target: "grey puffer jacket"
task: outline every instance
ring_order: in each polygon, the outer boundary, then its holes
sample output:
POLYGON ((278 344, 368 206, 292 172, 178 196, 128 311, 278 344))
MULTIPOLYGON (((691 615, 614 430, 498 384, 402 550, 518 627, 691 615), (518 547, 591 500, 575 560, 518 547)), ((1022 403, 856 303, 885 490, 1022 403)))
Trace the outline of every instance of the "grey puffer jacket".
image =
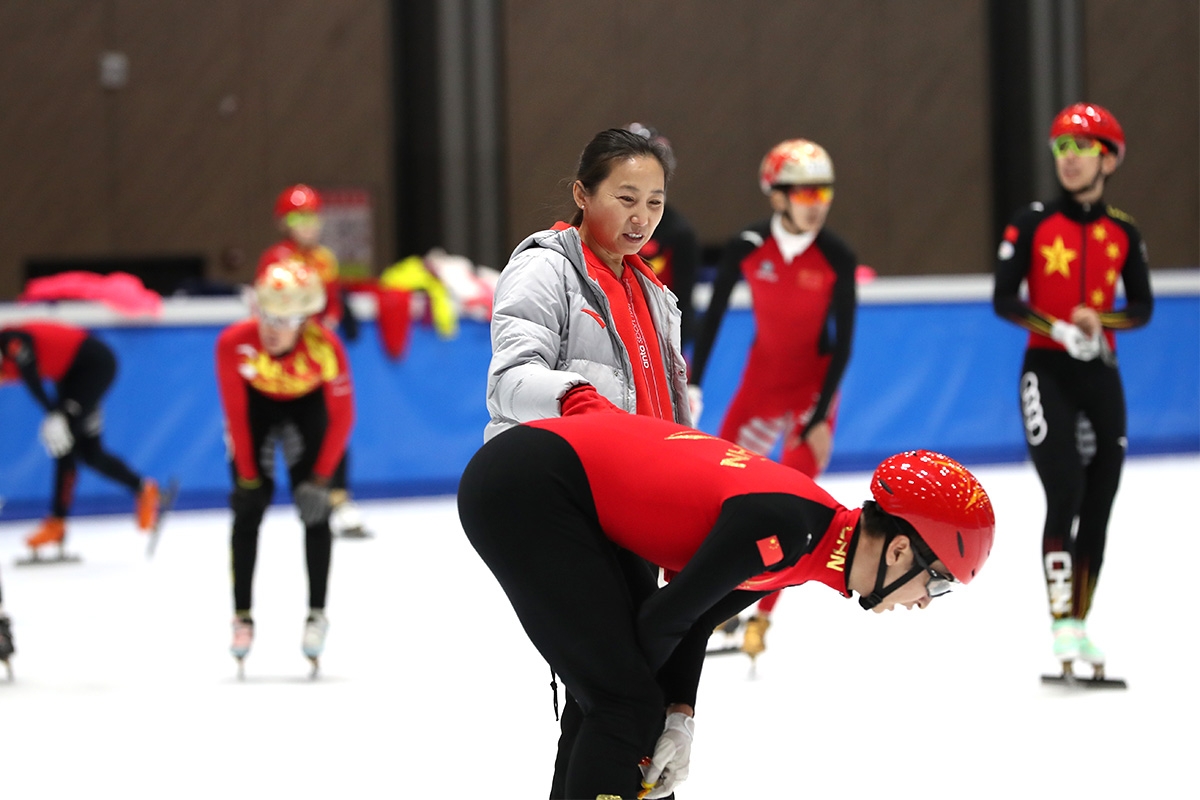
MULTIPOLYGON (((487 388, 487 404, 491 417, 484 434, 485 441, 518 423, 559 416, 559 400, 569 388, 589 382, 609 401, 633 414, 637 410, 631 358, 614 326, 609 302, 600 285, 589 277, 577 228, 569 227, 562 230, 546 230, 531 235, 516 248, 502 272, 495 291, 491 329, 492 351, 487 388)), ((681 316, 675 296, 649 274, 638 271, 637 276, 652 318, 671 391, 675 422, 691 425, 686 382, 686 365, 681 352, 681 316)))

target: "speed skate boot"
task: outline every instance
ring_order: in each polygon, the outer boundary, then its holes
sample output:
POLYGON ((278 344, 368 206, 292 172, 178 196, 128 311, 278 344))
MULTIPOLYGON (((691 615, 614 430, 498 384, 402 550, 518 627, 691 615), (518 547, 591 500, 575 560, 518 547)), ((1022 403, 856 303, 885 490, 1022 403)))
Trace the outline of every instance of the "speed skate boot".
POLYGON ((323 651, 329 624, 323 610, 311 609, 305 624, 302 642, 302 651, 312 664, 312 677, 316 677, 319 667, 319 658, 323 651))
POLYGON ((333 535, 342 538, 350 538, 363 539, 371 537, 371 533, 366 529, 361 511, 358 506, 348 495, 344 490, 335 490, 330 493, 331 510, 329 520, 330 527, 333 535))
POLYGON ((254 634, 254 623, 249 614, 236 614, 232 623, 232 642, 230 648, 230 652, 237 661, 239 678, 244 678, 244 660, 251 648, 254 634))
POLYGON ((1061 663, 1064 675, 1073 674, 1073 662, 1081 656, 1081 644, 1084 637, 1082 621, 1071 618, 1056 619, 1052 625, 1054 658, 1061 663))
POLYGON ((742 646, 741 650, 753 659, 765 651, 765 634, 771 623, 768 617, 754 615, 745 621, 742 646))
POLYGON ((160 489, 158 483, 152 478, 143 478, 137 497, 136 506, 136 515, 138 528, 143 531, 149 531, 155 528, 158 520, 160 505, 160 489))
POLYGON ((0 613, 0 663, 3 663, 7 672, 9 680, 12 680, 12 669, 8 659, 15 653, 15 648, 11 631, 11 625, 9 617, 0 613))
POLYGON ((44 561, 59 561, 72 560, 64 553, 65 531, 65 520, 61 517, 51 516, 46 518, 35 532, 26 538, 25 542, 32 550, 30 558, 20 563, 34 563, 44 561), (49 558, 43 558, 41 548, 48 548, 54 546, 56 556, 49 558))
POLYGON ((1080 636, 1079 643, 1079 659, 1091 665, 1094 678, 1104 679, 1105 665, 1105 655, 1089 638, 1084 627, 1084 623, 1080 620, 1079 632, 1080 636))

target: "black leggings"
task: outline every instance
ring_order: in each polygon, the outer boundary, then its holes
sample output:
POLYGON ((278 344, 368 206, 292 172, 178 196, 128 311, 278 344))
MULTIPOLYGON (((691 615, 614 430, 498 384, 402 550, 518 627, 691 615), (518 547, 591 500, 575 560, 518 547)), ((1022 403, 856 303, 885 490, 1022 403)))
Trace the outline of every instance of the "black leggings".
POLYGON ((608 794, 635 798, 640 787, 639 759, 652 753, 664 721, 664 698, 637 640, 636 604, 620 551, 601 531, 585 471, 571 447, 557 435, 541 429, 518 427, 496 436, 477 453, 463 473, 458 494, 459 516, 469 540, 501 584, 529 638, 563 681, 582 714, 571 720, 570 754, 560 754, 554 791, 571 798, 608 794), (540 469, 524 471, 513 465, 538 464, 540 469))
POLYGON ((96 338, 88 336, 81 344, 74 360, 56 388, 60 408, 66 413, 70 429, 75 442, 71 450, 56 460, 53 496, 51 502, 51 514, 64 518, 71 509, 77 476, 77 464, 79 460, 106 477, 136 493, 140 489, 141 478, 120 459, 104 449, 101 442, 103 418, 100 402, 116 376, 116 360, 111 350, 96 338))
MULTIPOLYGON (((282 445, 292 490, 298 483, 310 479, 329 421, 322 390, 318 390, 294 400, 284 401, 274 400, 248 388, 248 411, 252 444, 258 456, 262 485, 258 495, 263 501, 254 508, 235 511, 231 541, 231 551, 235 611, 249 613, 252 609, 252 584, 256 565, 259 531, 263 517, 274 491, 275 445, 282 445)), ((321 609, 325 607, 332 548, 332 536, 327 517, 320 522, 305 526, 305 546, 310 608, 321 609)), ((236 470, 231 462, 230 468, 236 485, 236 470)))
POLYGON ((1107 527, 1119 483, 1126 450, 1126 408, 1119 370, 1101 360, 1082 362, 1061 351, 1031 349, 1026 354, 1019 387, 1029 453, 1044 487, 1047 511, 1043 534, 1043 561, 1052 615, 1056 618, 1087 618, 1103 560, 1107 527), (1086 417, 1095 433, 1095 454, 1088 460, 1081 455, 1077 433, 1081 414, 1086 417))

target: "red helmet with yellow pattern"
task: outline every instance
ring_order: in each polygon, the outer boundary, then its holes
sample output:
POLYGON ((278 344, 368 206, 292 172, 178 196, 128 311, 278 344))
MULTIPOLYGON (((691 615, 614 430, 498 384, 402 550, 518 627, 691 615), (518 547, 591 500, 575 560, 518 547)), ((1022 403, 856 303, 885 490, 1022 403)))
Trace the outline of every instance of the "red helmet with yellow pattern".
POLYGON ((1056 115, 1051 125, 1049 137, 1052 143, 1061 135, 1089 136, 1099 140, 1117 155, 1118 163, 1122 162, 1125 152, 1125 136, 1119 123, 1111 112, 1099 105, 1081 102, 1068 106, 1056 115))
POLYGON ((831 159, 826 151, 820 145, 805 139, 793 139, 782 142, 771 149, 761 162, 759 173, 760 187, 764 194, 770 195, 773 187, 781 186, 833 184, 834 172, 831 159))
POLYGON ((991 501, 979 481, 960 463, 942 454, 926 450, 914 450, 894 455, 885 460, 876 468, 871 481, 872 494, 876 502, 883 510, 908 522, 957 580, 966 585, 974 578, 989 556, 994 539, 995 517, 991 501))
POLYGON ((275 317, 306 317, 319 313, 326 306, 326 289, 318 272, 305 261, 303 257, 285 245, 275 245, 265 251, 260 260, 254 284, 255 297, 259 314, 275 317))

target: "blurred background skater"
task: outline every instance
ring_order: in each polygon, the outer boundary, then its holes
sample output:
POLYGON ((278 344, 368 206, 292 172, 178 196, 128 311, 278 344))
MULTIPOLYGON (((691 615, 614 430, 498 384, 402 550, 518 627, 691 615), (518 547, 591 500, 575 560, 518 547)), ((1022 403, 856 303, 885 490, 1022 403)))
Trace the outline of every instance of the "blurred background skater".
POLYGON ((13 675, 10 660, 11 656, 15 653, 15 649, 10 620, 3 606, 3 599, 2 586, 0 586, 0 661, 4 664, 9 680, 12 680, 13 675))
MULTIPOLYGON (((653 270, 663 284, 675 294, 681 314, 681 346, 685 356, 693 343, 695 319, 692 297, 701 258, 701 248, 698 237, 692 225, 672 203, 666 202, 663 207, 663 214, 649 241, 644 244, 638 254, 653 270)), ((635 122, 627 126, 628 130, 671 149, 671 145, 668 139, 652 126, 635 122)))
POLYGON ((312 662, 315 676, 328 628, 325 609, 331 554, 330 508, 334 474, 342 460, 353 422, 353 393, 346 353, 336 334, 313 318, 325 307, 325 289, 319 275, 297 256, 284 254, 282 259, 263 265, 254 284, 253 317, 230 325, 219 336, 216 348, 216 372, 224 414, 234 488, 230 496, 233 519, 231 543, 234 608, 232 650, 240 671, 253 641, 252 590, 260 525, 274 493, 275 446, 282 448, 295 505, 305 529, 306 566, 309 585, 309 607, 302 639, 302 651, 312 662))
MULTIPOLYGON (((760 455, 770 455, 782 436, 781 462, 815 479, 827 466, 831 455, 839 387, 850 357, 857 301, 855 282, 857 259, 847 244, 825 227, 834 193, 834 170, 830 156, 820 145, 801 138, 776 144, 760 163, 759 184, 773 212, 769 219, 746 227, 725 247, 714 282, 711 302, 701 324, 693 354, 690 391, 702 409, 702 381, 732 290, 740 278, 746 281, 751 292, 755 334, 740 383, 721 426, 720 436, 760 455)), ((743 625, 742 650, 753 658, 765 650, 765 634, 778 598, 778 592, 761 600, 754 614, 743 625)), ((739 628, 739 620, 729 620, 723 627, 730 636, 739 628)))
MULTIPOLYGON (((529 236, 515 248, 496 285, 491 324, 492 357, 489 366, 486 402, 491 418, 484 432, 485 441, 521 422, 614 409, 691 425, 685 363, 681 348, 681 315, 673 295, 638 254, 657 229, 666 201, 666 188, 674 168, 673 154, 663 142, 615 127, 596 134, 582 152, 570 191, 574 209, 570 220, 529 236)), ((561 717, 561 730, 550 798, 567 798, 567 772, 585 714, 568 689, 561 717)), ((648 597, 658 586, 659 569, 630 551, 620 550, 616 556, 626 590, 634 599, 648 597)))
POLYGON ((73 503, 79 460, 104 476, 126 487, 135 496, 135 520, 139 530, 153 532, 158 525, 163 498, 156 480, 133 472, 121 459, 105 450, 102 444, 103 414, 100 404, 116 375, 117 361, 112 349, 82 328, 55 322, 28 322, 0 329, 0 383, 20 380, 46 412, 38 435, 55 464, 50 513, 38 530, 25 539, 32 552, 30 562, 72 560, 63 553, 67 518, 73 503), (38 549, 48 545, 57 545, 57 556, 45 559, 38 549), (49 397, 42 380, 53 381, 55 397, 49 397))
MULTIPOLYGON (((321 195, 307 184, 295 184, 284 189, 277 198, 274 210, 275 222, 285 237, 276 245, 300 256, 320 277, 326 291, 326 305, 318 320, 329 329, 340 332, 345 341, 355 341, 358 336, 358 322, 343 290, 338 259, 333 251, 320 243, 323 228, 321 195)), ((349 538, 369 538, 360 509, 353 501, 347 483, 348 464, 344 462, 338 468, 333 487, 331 525, 335 534, 349 538)), ((263 267, 264 261, 260 261, 259 270, 263 267)))
POLYGON ((1016 214, 1004 232, 995 264, 994 307, 998 315, 1030 331, 1018 388, 1028 450, 1044 489, 1047 507, 1042 551, 1052 625, 1054 656, 1068 675, 1077 659, 1091 664, 1096 675, 1103 676, 1105 655, 1088 637, 1085 627, 1103 559, 1109 520, 1127 449, 1125 397, 1117 362, 1114 332, 1146 325, 1154 307, 1145 244, 1131 217, 1102 201, 1105 185, 1125 157, 1125 133, 1111 112, 1095 104, 1077 103, 1062 110, 1051 123, 1049 141, 1062 194, 1050 203, 1036 203, 1016 214), (1115 309, 1118 280, 1124 286, 1124 308, 1115 309), (1027 285, 1028 302, 1019 293, 1023 281, 1027 285))

